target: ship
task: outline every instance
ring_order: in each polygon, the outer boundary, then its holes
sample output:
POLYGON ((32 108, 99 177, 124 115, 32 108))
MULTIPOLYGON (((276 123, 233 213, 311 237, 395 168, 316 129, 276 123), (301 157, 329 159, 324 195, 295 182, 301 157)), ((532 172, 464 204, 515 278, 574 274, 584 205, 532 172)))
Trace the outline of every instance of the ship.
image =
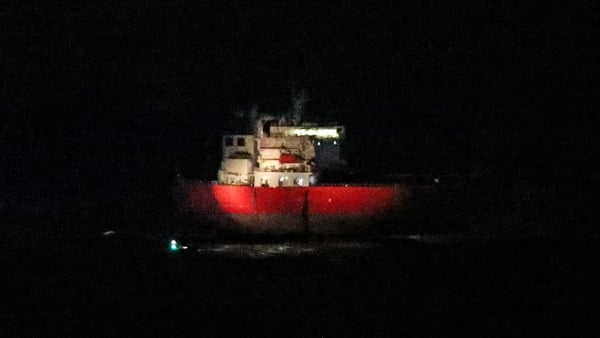
POLYGON ((246 134, 227 134, 222 137, 222 158, 216 181, 179 180, 176 191, 178 213, 209 225, 224 233, 243 234, 271 234, 278 235, 301 234, 344 235, 372 232, 383 224, 395 224, 401 220, 414 189, 410 184, 366 184, 327 182, 325 173, 335 173, 348 166, 341 156, 341 147, 346 138, 346 128, 336 123, 321 124, 304 122, 270 116, 261 116, 252 122, 253 126, 246 134))

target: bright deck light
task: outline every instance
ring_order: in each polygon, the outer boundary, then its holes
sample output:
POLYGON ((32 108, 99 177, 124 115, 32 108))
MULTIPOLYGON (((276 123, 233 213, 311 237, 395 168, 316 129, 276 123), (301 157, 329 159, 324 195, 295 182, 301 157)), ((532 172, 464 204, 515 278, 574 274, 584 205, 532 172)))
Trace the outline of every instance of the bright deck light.
POLYGON ((312 128, 302 129, 298 128, 293 130, 293 134, 297 136, 314 136, 322 138, 339 138, 339 134, 336 128, 312 128))

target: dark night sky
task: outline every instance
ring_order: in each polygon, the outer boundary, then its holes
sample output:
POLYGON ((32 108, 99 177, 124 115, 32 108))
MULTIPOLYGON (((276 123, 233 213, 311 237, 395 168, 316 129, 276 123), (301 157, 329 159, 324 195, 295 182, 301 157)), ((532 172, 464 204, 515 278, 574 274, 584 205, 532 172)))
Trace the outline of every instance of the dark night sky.
POLYGON ((0 7, 0 104, 5 118, 2 124, 3 183, 10 196, 28 196, 33 199, 53 195, 86 196, 132 194, 154 181, 167 180, 177 169, 187 176, 214 179, 220 155, 218 143, 232 111, 257 105, 260 112, 285 112, 290 104, 290 88, 305 88, 311 94, 306 116, 313 119, 332 120, 347 124, 349 137, 345 149, 349 162, 363 169, 373 167, 392 172, 462 174, 579 176, 598 175, 598 167, 590 162, 597 153, 599 53, 593 42, 600 34, 594 23, 599 22, 597 2, 521 2, 453 1, 437 4, 427 1, 343 1, 332 3, 289 1, 260 2, 184 1, 153 2, 129 1, 124 3, 87 5, 57 2, 36 5, 18 2, 0 7), (46 192, 29 193, 35 185, 46 192))

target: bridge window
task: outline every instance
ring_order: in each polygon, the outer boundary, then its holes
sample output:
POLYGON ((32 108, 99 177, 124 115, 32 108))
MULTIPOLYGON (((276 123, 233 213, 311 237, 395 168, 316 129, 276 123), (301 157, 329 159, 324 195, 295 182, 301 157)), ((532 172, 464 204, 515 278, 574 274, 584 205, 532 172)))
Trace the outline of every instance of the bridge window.
POLYGON ((233 138, 231 137, 226 137, 225 140, 225 146, 233 146, 233 138))
POLYGON ((244 147, 245 145, 245 138, 241 137, 239 138, 237 138, 237 146, 244 147))

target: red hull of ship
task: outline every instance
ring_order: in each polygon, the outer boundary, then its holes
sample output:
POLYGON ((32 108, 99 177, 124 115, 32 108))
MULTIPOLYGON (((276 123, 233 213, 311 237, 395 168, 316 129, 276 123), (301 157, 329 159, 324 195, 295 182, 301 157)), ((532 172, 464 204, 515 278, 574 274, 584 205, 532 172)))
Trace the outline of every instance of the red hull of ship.
POLYGON ((241 233, 268 233, 272 234, 295 233, 343 234, 367 231, 377 223, 396 216, 401 212, 410 192, 409 187, 402 185, 372 186, 330 186, 269 188, 245 186, 220 185, 203 182, 186 182, 181 185, 178 199, 181 212, 193 215, 196 219, 205 220, 217 226, 222 230, 241 233))

